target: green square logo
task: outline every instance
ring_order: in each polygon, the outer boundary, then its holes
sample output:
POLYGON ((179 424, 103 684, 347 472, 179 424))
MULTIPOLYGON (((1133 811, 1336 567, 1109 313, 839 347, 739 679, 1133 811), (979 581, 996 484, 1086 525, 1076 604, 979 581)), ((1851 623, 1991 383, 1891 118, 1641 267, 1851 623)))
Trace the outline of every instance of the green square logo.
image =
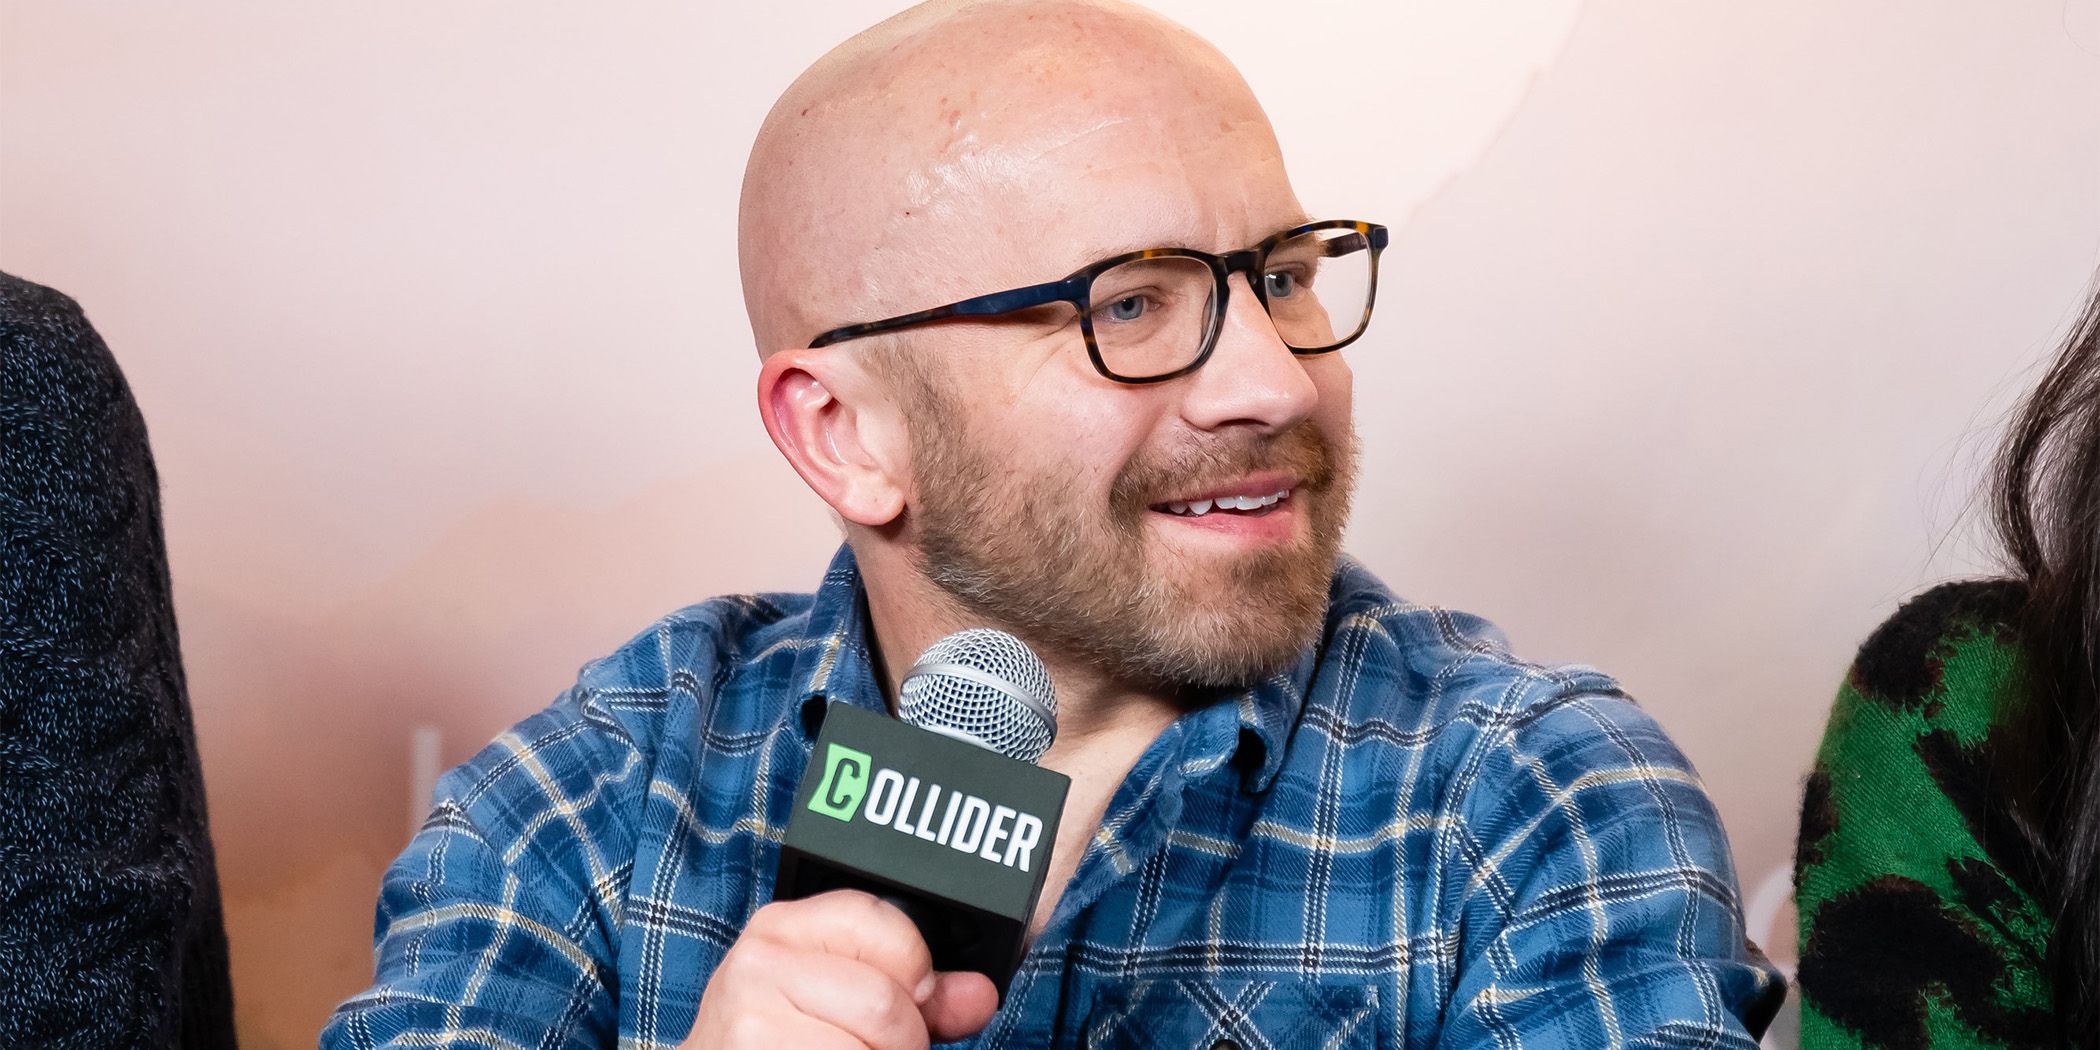
POLYGON ((828 743, 822 779, 808 802, 808 810, 842 821, 851 822, 867 791, 872 765, 871 756, 866 753, 834 743, 828 743))

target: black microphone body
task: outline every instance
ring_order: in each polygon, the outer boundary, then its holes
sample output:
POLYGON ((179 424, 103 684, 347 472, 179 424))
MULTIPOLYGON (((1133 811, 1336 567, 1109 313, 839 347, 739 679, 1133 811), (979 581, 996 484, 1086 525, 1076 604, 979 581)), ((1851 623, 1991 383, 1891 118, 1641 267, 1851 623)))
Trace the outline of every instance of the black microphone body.
MULTIPOLYGON (((937 970, 982 972, 993 980, 1002 998, 1025 950, 1028 926, 1042 890, 1069 782, 1063 775, 990 749, 983 738, 1007 739, 973 697, 964 697, 960 714, 933 722, 939 729, 922 728, 848 704, 830 703, 796 797, 782 846, 775 899, 798 899, 838 889, 859 889, 890 901, 905 911, 925 938, 937 970)), ((1054 698, 1045 697, 1047 726, 1023 725, 1033 740, 1018 750, 1033 759, 1054 735, 1054 698)), ((961 689, 982 692, 983 675, 974 675, 961 689)))

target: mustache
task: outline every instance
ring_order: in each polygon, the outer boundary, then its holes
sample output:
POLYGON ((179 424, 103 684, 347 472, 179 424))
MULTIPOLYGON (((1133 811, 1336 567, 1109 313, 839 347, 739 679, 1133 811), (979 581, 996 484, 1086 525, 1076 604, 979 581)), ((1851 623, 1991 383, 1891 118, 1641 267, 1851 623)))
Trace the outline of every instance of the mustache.
POLYGON ((1279 434, 1266 436, 1251 433, 1209 434, 1192 443, 1173 450, 1134 458, 1120 470, 1111 487, 1111 504, 1120 513, 1132 515, 1145 511, 1162 491, 1224 485, 1254 472, 1280 471, 1298 478, 1300 487, 1318 493, 1331 487, 1352 451, 1331 441, 1308 419, 1279 434))

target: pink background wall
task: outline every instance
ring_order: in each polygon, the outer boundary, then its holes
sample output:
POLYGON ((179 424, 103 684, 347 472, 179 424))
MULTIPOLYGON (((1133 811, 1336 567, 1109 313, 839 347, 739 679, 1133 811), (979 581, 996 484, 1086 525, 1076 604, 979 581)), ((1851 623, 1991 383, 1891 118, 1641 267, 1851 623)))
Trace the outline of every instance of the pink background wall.
MULTIPOLYGON (((117 351, 145 409, 161 466, 174 575, 228 901, 243 1036, 251 1049, 308 1045, 328 1008, 366 980, 375 881, 420 809, 417 734, 449 765, 565 687, 577 668, 669 609, 725 590, 810 588, 837 534, 766 442, 750 403, 755 367, 734 274, 733 215, 742 159, 765 108, 803 64, 890 8, 841 0, 779 4, 66 3, 0 0, 0 268, 74 294, 117 351)), ((1170 0, 1158 6, 1220 43, 1267 101, 1309 206, 1395 226, 1377 325, 1352 353, 1367 455, 1351 548, 1406 594, 1490 615, 1532 656, 1589 661, 1620 675, 1698 762, 1725 810, 1751 890, 1787 865, 1798 787, 1850 648, 1909 591, 1984 564, 1965 511, 1978 461, 2100 266, 2100 0, 2004 0, 1992 3, 1419 0, 1283 5, 1271 0, 1170 0)))

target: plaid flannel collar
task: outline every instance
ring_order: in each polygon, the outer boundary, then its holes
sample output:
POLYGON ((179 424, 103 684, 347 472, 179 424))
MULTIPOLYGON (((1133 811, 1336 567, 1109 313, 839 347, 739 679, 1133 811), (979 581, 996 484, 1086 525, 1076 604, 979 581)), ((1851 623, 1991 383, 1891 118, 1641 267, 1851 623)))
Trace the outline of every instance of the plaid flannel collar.
MULTIPOLYGON (((790 681, 803 683, 796 709, 805 747, 812 746, 825 703, 837 701, 886 714, 889 707, 874 672, 864 588, 851 547, 842 544, 828 567, 808 613, 807 644, 800 647, 790 681)), ((1185 763, 1239 763, 1248 791, 1266 791, 1279 771, 1325 647, 1324 635, 1319 645, 1308 647, 1290 668, 1246 689, 1220 692, 1182 720, 1193 723, 1185 763), (1228 704, 1237 717, 1228 723, 1218 713, 1228 704)))

